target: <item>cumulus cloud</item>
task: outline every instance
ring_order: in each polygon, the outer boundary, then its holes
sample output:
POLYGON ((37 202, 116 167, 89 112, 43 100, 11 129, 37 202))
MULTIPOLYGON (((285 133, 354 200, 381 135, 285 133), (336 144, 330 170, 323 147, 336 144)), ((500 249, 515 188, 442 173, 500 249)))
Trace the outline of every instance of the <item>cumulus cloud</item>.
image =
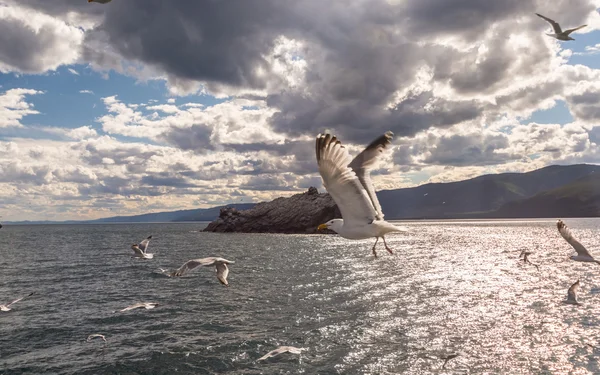
POLYGON ((17 6, 0 6, 0 72, 42 73, 49 70, 53 70, 62 65, 68 65, 74 63, 78 60, 81 47, 84 37, 84 31, 61 20, 38 11, 17 6))
POLYGON ((32 104, 27 102, 25 99, 27 95, 33 95, 43 93, 37 90, 17 88, 18 89, 11 89, 0 95, 0 128, 11 127, 19 127, 24 126, 19 122, 24 116, 38 114, 39 112, 34 109, 32 104))
MULTIPOLYGON (((396 133, 391 162, 374 176, 380 187, 393 188, 428 181, 449 181, 495 171, 524 171, 556 162, 600 161, 597 149, 600 93, 598 69, 569 64, 570 50, 544 34, 549 25, 533 13, 550 6, 546 0, 509 0, 504 2, 428 0, 413 1, 353 0, 327 5, 315 0, 284 3, 277 0, 188 1, 132 0, 113 2, 107 7, 63 0, 5 0, 9 7, 0 8, 0 28, 11 29, 0 49, 0 71, 40 73, 76 62, 89 63, 93 69, 105 71, 112 69, 140 80, 165 80, 170 96, 194 94, 212 95, 221 99, 217 105, 204 105, 187 98, 171 98, 141 103, 129 103, 116 94, 102 99, 108 112, 96 119, 100 129, 86 126, 58 131, 61 154, 23 139, 0 144, 3 167, 30 193, 84 201, 91 205, 106 204, 117 211, 140 207, 184 207, 194 195, 194 204, 222 203, 224 197, 244 195, 259 200, 304 189, 310 184, 320 184, 314 160, 313 140, 318 132, 333 131, 354 152, 387 129, 396 133), (573 124, 538 124, 528 119, 537 111, 551 108, 563 100, 573 115, 573 124), (66 156, 70 158, 68 170, 57 167, 66 156), (14 164, 15 152, 24 159, 14 164), (2 151, 12 149, 12 158, 2 151), (116 140, 131 136, 127 143, 116 140)), ((589 23, 581 32, 591 32, 600 26, 595 1, 553 1, 551 9, 564 25, 589 23)), ((22 117, 36 113, 25 97, 38 92, 10 91, 0 97, 0 126, 20 127, 22 117)), ((598 46, 589 46, 585 53, 594 53, 598 46)))

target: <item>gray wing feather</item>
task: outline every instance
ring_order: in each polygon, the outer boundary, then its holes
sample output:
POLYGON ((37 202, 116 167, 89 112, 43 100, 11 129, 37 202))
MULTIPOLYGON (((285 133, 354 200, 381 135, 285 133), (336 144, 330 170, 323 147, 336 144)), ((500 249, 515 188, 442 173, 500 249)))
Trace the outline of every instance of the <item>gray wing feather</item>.
POLYGON ((565 30, 564 33, 564 34, 568 36, 570 34, 575 31, 587 26, 588 25, 581 25, 581 26, 574 28, 565 30))
POLYGON ((377 213, 376 220, 383 220, 384 215, 369 174, 371 170, 377 161, 380 155, 391 143, 393 136, 393 132, 389 131, 372 142, 358 155, 353 159, 349 166, 356 174, 359 180, 366 190, 369 197, 377 213))
POLYGON ((144 253, 146 253, 149 243, 149 241, 152 237, 152 235, 151 235, 139 243, 138 246, 142 251, 144 253))
POLYGON ((536 15, 545 20, 551 24, 555 33, 558 34, 562 33, 562 31, 560 25, 555 21, 551 19, 540 14, 536 13, 536 15))
POLYGON ((133 244, 132 249, 136 254, 143 256, 144 254, 144 253, 139 246, 140 245, 134 245, 133 244))

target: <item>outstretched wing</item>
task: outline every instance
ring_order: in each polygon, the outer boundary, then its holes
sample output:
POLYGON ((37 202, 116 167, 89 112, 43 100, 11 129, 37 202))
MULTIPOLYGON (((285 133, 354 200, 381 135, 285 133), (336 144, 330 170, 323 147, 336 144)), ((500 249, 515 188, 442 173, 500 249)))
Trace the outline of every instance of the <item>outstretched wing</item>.
POLYGON ((577 302, 577 292, 579 288, 580 284, 579 280, 578 279, 568 290, 568 292, 567 299, 571 301, 577 302))
POLYGON ((219 262, 220 263, 216 263, 216 267, 217 277, 220 282, 224 285, 228 286, 227 278, 229 271, 227 265, 227 264, 219 262))
POLYGON ((376 219, 379 220, 383 220, 384 215, 376 194, 370 175, 371 170, 375 164, 379 156, 390 143, 393 136, 393 132, 389 131, 372 142, 358 155, 353 159, 349 166, 356 174, 361 183, 366 190, 368 195, 377 214, 376 219))
POLYGON ((567 226, 562 220, 557 220, 557 226, 558 230, 561 235, 575 250, 579 256, 593 257, 584 246, 577 240, 572 235, 570 230, 567 226))
POLYGON ((344 220, 344 223, 350 225, 356 224, 361 225, 367 224, 376 219, 377 213, 366 190, 353 170, 348 166, 350 162, 350 157, 347 151, 336 137, 329 134, 323 135, 319 134, 316 139, 316 156, 320 174, 323 180, 323 184, 338 206, 344 220))
POLYGON ((131 247, 134 252, 139 255, 143 257, 144 253, 140 248, 139 245, 135 244, 136 245, 132 245, 132 247, 131 247))
POLYGON ((149 245, 149 242, 152 237, 152 234, 138 244, 139 248, 143 251, 141 252, 146 253, 147 249, 149 245))
POLYGON ((538 16, 545 20, 551 24, 555 33, 558 34, 562 33, 562 31, 559 24, 553 20, 542 15, 537 13, 534 13, 538 16))
POLYGON ((214 264, 214 258, 202 258, 200 259, 196 259, 190 260, 185 263, 178 269, 174 272, 175 277, 176 276, 181 276, 190 271, 200 266, 206 266, 214 264))
POLYGON ((568 36, 570 34, 575 31, 587 26, 588 25, 581 25, 581 26, 574 28, 565 30, 564 33, 564 34, 568 36))
POLYGON ((16 303, 24 299, 25 298, 30 296, 34 294, 34 292, 31 292, 31 293, 23 297, 17 299, 7 304, 6 307, 10 307, 11 305, 16 303))

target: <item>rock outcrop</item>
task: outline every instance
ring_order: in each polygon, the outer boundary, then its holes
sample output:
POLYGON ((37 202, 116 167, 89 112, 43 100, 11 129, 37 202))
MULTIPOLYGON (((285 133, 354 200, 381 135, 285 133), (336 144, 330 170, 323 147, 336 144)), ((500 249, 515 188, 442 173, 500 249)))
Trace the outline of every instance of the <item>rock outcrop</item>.
MULTIPOLYGON (((317 226, 334 218, 341 218, 340 212, 331 196, 326 193, 319 194, 316 188, 310 187, 307 192, 294 195, 288 198, 278 198, 272 201, 260 203, 250 209, 243 210, 227 207, 221 209, 219 217, 208 225, 203 231, 207 232, 231 232, 254 233, 283 233, 298 234, 317 233, 317 226)), ((318 232, 333 233, 327 230, 318 232)))

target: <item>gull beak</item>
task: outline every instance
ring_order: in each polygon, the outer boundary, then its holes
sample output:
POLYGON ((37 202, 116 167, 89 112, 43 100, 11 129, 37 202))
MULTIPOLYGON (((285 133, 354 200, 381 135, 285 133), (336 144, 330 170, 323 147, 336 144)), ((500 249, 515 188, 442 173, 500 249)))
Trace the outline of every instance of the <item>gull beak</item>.
POLYGON ((327 224, 320 224, 317 228, 317 230, 321 230, 328 229, 327 224))

